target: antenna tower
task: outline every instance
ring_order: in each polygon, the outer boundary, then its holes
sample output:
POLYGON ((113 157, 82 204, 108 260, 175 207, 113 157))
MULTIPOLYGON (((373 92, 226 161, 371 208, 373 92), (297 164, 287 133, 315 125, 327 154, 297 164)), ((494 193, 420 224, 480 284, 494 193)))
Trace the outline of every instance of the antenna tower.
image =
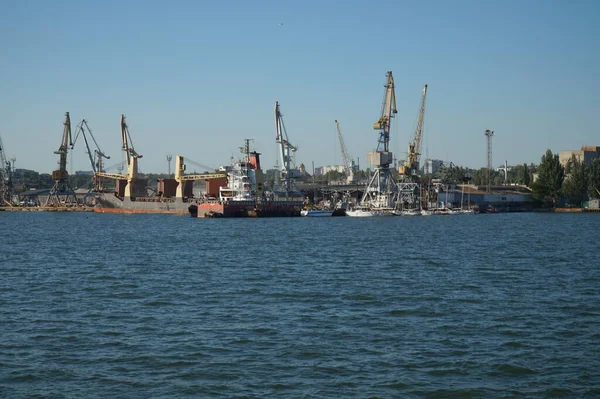
POLYGON ((485 135, 487 139, 487 192, 491 192, 491 181, 492 159, 492 138, 494 134, 494 131, 490 131, 489 129, 485 131, 485 135))

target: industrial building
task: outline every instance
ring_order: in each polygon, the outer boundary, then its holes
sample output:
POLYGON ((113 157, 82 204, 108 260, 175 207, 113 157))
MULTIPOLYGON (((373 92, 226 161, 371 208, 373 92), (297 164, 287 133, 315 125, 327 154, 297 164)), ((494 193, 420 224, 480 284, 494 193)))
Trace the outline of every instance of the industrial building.
POLYGON ((569 161, 574 157, 580 162, 588 166, 592 164, 594 160, 600 158, 600 146, 582 146, 581 150, 577 150, 559 151, 559 160, 562 166, 566 166, 569 161))
POLYGON ((438 172, 440 169, 444 164, 445 163, 441 160, 435 159, 426 159, 424 162, 422 169, 422 173, 425 175, 432 175, 438 172))

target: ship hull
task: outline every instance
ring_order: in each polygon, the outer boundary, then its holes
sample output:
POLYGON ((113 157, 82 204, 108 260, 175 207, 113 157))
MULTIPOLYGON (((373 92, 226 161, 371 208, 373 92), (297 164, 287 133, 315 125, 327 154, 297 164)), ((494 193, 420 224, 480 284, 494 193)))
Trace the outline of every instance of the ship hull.
POLYGON ((165 199, 149 197, 138 198, 134 200, 127 198, 121 199, 110 193, 101 193, 96 198, 96 204, 94 207, 94 212, 103 213, 147 214, 187 214, 190 203, 182 201, 181 199, 165 199))
POLYGON ((254 201, 229 201, 227 202, 208 202, 190 206, 188 210, 192 217, 206 218, 217 217, 233 218, 238 217, 299 217, 301 212, 302 206, 304 205, 302 201, 266 201, 262 202, 254 201))

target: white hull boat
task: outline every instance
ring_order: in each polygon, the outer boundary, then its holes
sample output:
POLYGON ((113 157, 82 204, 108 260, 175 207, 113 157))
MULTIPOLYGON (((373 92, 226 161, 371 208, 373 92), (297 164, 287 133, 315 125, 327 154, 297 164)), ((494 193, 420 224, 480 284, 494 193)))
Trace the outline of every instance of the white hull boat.
POLYGON ((346 216, 355 217, 371 217, 375 216, 375 214, 369 210, 365 209, 355 209, 353 210, 346 210, 346 216))

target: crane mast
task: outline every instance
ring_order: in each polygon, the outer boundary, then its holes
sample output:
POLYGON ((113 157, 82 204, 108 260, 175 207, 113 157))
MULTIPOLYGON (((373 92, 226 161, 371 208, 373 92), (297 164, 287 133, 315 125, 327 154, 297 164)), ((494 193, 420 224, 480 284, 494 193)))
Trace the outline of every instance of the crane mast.
POLYGON ((54 171, 53 172, 53 179, 56 180, 64 179, 68 178, 68 173, 66 168, 67 162, 67 157, 69 146, 72 150, 73 146, 71 132, 71 126, 69 112, 66 112, 62 139, 59 149, 53 153, 60 155, 59 156, 59 169, 54 171))
POLYGON ((397 112, 396 106, 395 89, 392 71, 388 71, 386 75, 387 79, 381 111, 381 115, 377 122, 374 123, 373 128, 380 131, 379 136, 377 151, 389 152, 389 140, 390 134, 391 118, 394 117, 397 112))
POLYGON ((77 133, 73 142, 73 146, 75 145, 80 135, 83 137, 85 143, 86 149, 91 165, 92 170, 94 174, 94 189, 97 191, 102 191, 101 177, 96 174, 103 171, 103 159, 111 159, 100 148, 86 120, 84 119, 77 125, 76 129, 77 133), (96 147, 92 153, 86 132, 86 130, 93 141, 96 147))
POLYGON ((398 188, 393 178, 390 168, 393 159, 393 155, 389 150, 389 145, 391 120, 397 112, 396 105, 394 80, 391 70, 386 73, 386 81, 383 102, 379 119, 374 123, 373 128, 379 131, 377 150, 367 153, 368 162, 375 166, 375 173, 371 178, 367 185, 361 201, 361 206, 372 209, 381 209, 381 210, 394 208, 396 204, 398 188))
POLYGON ((352 183, 354 179, 352 165, 353 167, 351 158, 348 154, 348 152, 343 139, 342 133, 337 120, 335 120, 336 129, 338 138, 340 145, 342 157, 344 165, 344 170, 346 175, 347 183, 352 183))
POLYGON ((276 141, 279 146, 279 155, 281 163, 280 170, 280 186, 278 189, 278 195, 282 195, 286 197, 294 196, 301 196, 300 192, 295 183, 292 173, 294 165, 293 162, 293 153, 297 151, 297 148, 290 143, 288 137, 280 110, 279 104, 276 100, 274 108, 276 133, 276 141))
POLYGON ((51 190, 46 202, 46 206, 53 206, 63 204, 77 204, 77 200, 74 191, 69 182, 69 177, 66 166, 67 164, 67 160, 68 150, 73 148, 70 117, 69 112, 65 112, 65 117, 62 140, 58 150, 53 153, 59 155, 59 169, 52 172, 52 177, 55 183, 51 190))
POLYGON ((12 181, 12 169, 10 161, 6 157, 4 147, 1 136, 0 137, 0 202, 0 206, 13 206, 13 201, 14 191, 12 181))
POLYGON ((408 147, 407 158, 404 165, 400 166, 399 171, 400 174, 406 176, 413 176, 418 173, 419 165, 419 160, 421 153, 421 147, 423 132, 427 89, 428 85, 426 84, 423 88, 417 123, 413 138, 408 147))
POLYGON ((143 157, 135 151, 131 137, 125 119, 127 118, 122 114, 120 119, 122 142, 122 149, 126 154, 126 159, 128 167, 127 180, 128 183, 125 189, 124 197, 131 197, 133 187, 132 187, 138 175, 138 167, 137 160, 143 157))

